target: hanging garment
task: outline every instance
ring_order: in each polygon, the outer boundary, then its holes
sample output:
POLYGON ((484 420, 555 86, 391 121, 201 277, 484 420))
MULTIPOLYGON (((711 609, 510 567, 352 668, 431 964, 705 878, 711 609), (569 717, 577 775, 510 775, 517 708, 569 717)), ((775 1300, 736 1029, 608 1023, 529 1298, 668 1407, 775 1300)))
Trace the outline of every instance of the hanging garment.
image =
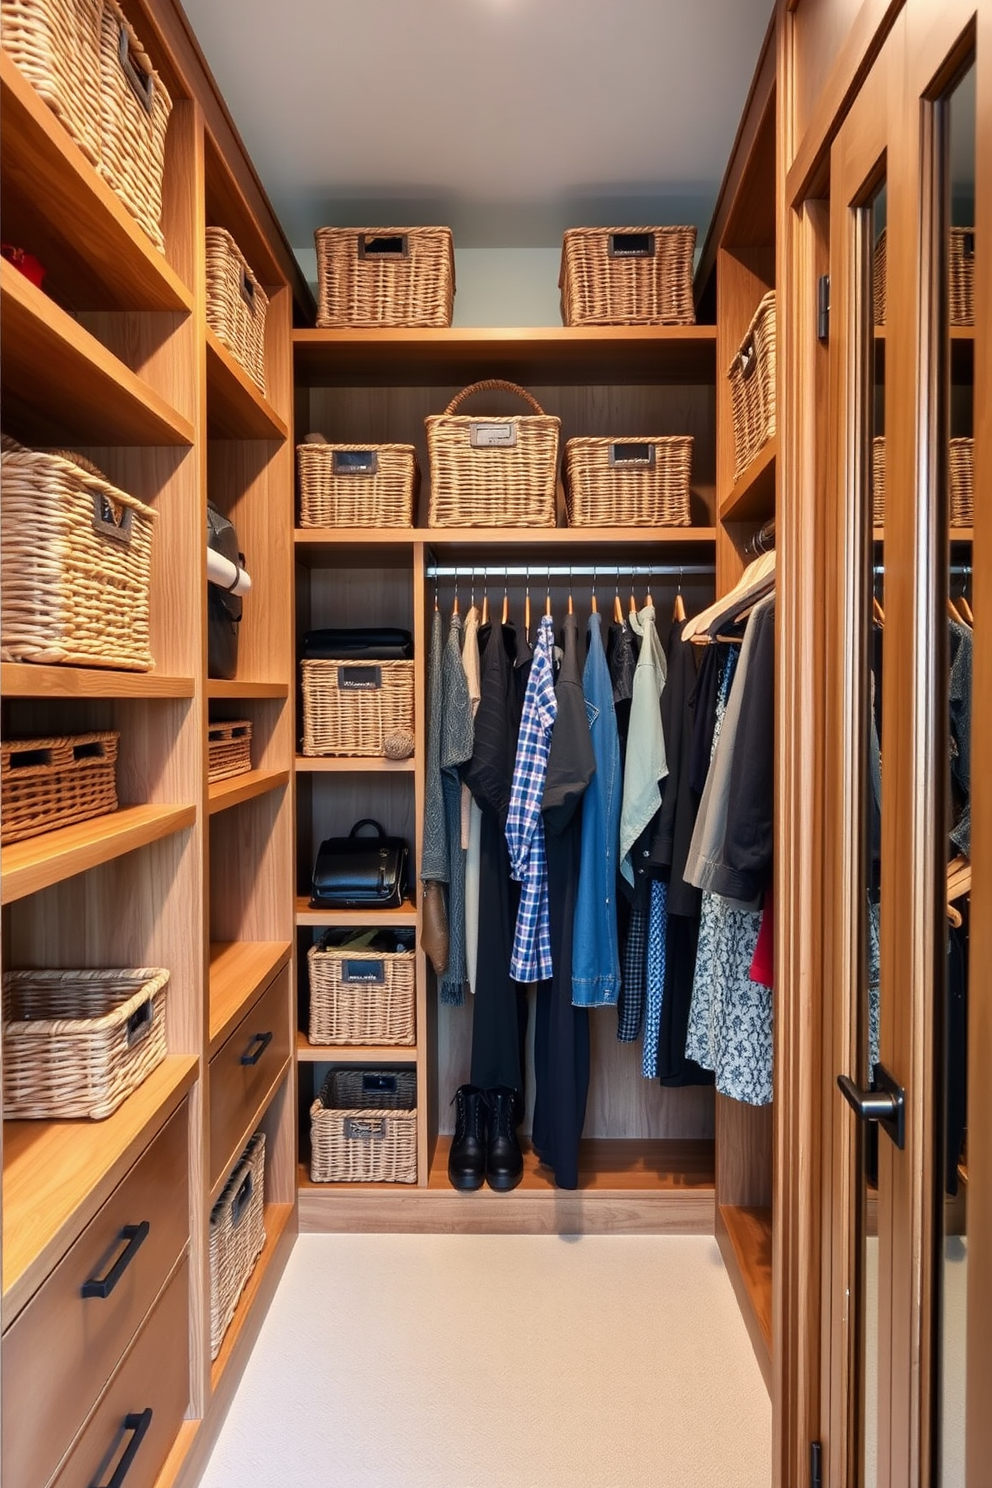
POLYGON ((636 639, 624 621, 615 621, 610 624, 607 640, 607 657, 613 693, 613 697, 622 757, 625 752, 628 734, 634 673, 637 659, 636 639))
MULTIPOLYGON (((653 876, 669 873, 667 913, 699 917, 700 891, 684 881, 684 872, 698 807, 698 797, 690 787, 690 764, 694 714, 693 703, 697 680, 695 653, 699 649, 681 641, 684 624, 673 627, 668 648, 666 684, 661 697, 661 714, 669 772, 663 788, 661 809, 635 854, 636 875, 653 876)), ((718 648, 708 647, 707 653, 718 648)))
MULTIPOLYGON (((465 889, 466 973, 468 990, 474 992, 476 980, 478 943, 480 855, 481 841, 481 816, 470 789, 463 779, 462 790, 462 846, 466 849, 465 889)), ((473 603, 465 617, 462 658, 473 721, 481 699, 480 649, 479 644, 479 611, 473 603)))
POLYGON ((700 924, 699 916, 686 917, 669 913, 667 917, 665 959, 665 981, 662 1005, 661 1027, 658 1042, 658 1075, 660 1084, 667 1088, 714 1084, 714 1073, 685 1054, 696 964, 700 924))
POLYGON ((667 883, 656 879, 651 883, 650 894, 646 971, 646 996, 642 1061, 642 1073, 647 1079, 658 1076, 658 1052, 661 1029, 663 997, 665 983, 667 922, 666 911, 667 883))
POLYGON ((963 922, 961 927, 950 927, 948 934, 947 992, 945 1035, 946 1053, 946 1132, 945 1191, 952 1196, 957 1193, 959 1184, 958 1168, 965 1142, 967 1107, 967 1000, 968 978, 968 903, 961 903, 963 922))
POLYGON ((448 961, 440 981, 440 998, 443 1004, 460 1005, 463 1001, 467 973, 465 943, 465 850, 462 846, 461 823, 461 767, 472 757, 474 732, 471 707, 461 656, 462 623, 459 615, 452 615, 441 666, 442 716, 440 758, 442 791, 448 849, 449 883, 448 913, 449 943, 448 961))
POLYGON ((750 970, 751 979, 771 989, 774 989, 774 898, 771 886, 765 895, 762 907, 759 934, 750 970))
POLYGON ((970 856, 970 834, 971 820, 970 787, 973 637, 970 628, 951 622, 951 666, 949 684, 951 771, 955 799, 956 819, 950 835, 952 843, 966 856, 970 856))
POLYGON ((522 885, 511 962, 511 976, 520 983, 531 983, 550 977, 552 970, 548 908, 547 860, 541 811, 552 732, 557 710, 552 667, 553 623, 548 615, 541 619, 523 706, 506 828, 512 875, 522 885))
POLYGON ((621 1042, 633 1042, 639 1036, 642 1026, 646 993, 646 969, 648 918, 648 903, 636 902, 631 908, 626 937, 623 945, 622 968, 622 983, 618 1006, 617 1039, 621 1042))
POLYGON ((690 786, 698 800, 703 795, 711 758, 719 685, 726 648, 718 644, 711 644, 704 649, 697 677, 693 705, 693 730, 690 748, 689 777, 690 786))
POLYGON ((588 654, 581 679, 595 768, 583 801, 581 859, 572 954, 572 999, 576 1006, 600 1006, 616 1004, 620 982, 616 881, 618 865, 620 803, 622 786, 620 748, 611 683, 602 642, 601 617, 596 611, 590 615, 588 630, 588 654))
POLYGON ((667 673, 667 662, 656 631, 654 605, 646 605, 636 616, 631 614, 631 625, 640 634, 641 642, 634 677, 630 721, 625 762, 620 828, 621 873, 630 885, 635 882, 631 856, 633 845, 657 812, 661 803, 660 783, 668 773, 660 707, 660 700, 667 673))
POLYGON ((433 618, 427 677, 427 745, 425 759, 425 805, 420 877, 424 886, 421 947, 429 957, 436 974, 441 975, 447 966, 449 950, 448 911, 448 887, 449 865, 440 764, 442 720, 441 668, 443 645, 441 612, 435 607, 433 618))

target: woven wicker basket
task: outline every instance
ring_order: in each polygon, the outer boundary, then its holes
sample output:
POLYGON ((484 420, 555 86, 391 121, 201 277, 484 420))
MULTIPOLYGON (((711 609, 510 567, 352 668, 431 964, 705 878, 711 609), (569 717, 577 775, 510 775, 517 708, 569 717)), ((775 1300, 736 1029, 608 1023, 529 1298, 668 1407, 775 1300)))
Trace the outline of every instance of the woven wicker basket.
MULTIPOLYGON (((974 301, 973 297, 975 244, 975 232, 973 227, 952 227, 949 231, 948 256, 948 316, 950 326, 970 326, 974 324, 974 301)), ((886 324, 887 302, 887 287, 886 258, 887 230, 883 229, 875 245, 873 257, 873 316, 875 325, 886 324)))
POLYGON ((948 469, 949 481, 949 527, 972 527, 974 523, 974 443, 972 438, 957 438, 949 441, 948 469))
POLYGON ((604 438, 573 438, 566 443, 564 466, 566 509, 570 527, 617 526, 685 526, 690 524, 690 485, 693 442, 692 436, 615 440, 604 438))
POLYGON ((207 227, 206 232, 206 282, 207 292, 206 315, 209 326, 264 394, 266 389, 265 374, 265 327, 268 298, 230 233, 219 227, 207 227))
POLYGON ((872 286, 873 320, 875 325, 884 325, 886 321, 887 299, 887 229, 883 229, 875 243, 872 258, 872 286))
POLYGON ((210 1216, 211 1358, 216 1358, 240 1297, 265 1244, 264 1207, 265 1133, 259 1130, 251 1138, 232 1171, 210 1216))
POLYGON ((367 662, 328 660, 302 660, 301 665, 303 712, 303 753, 307 756, 333 755, 365 757, 409 758, 414 728, 414 661, 406 660, 367 662))
POLYGON ((0 43, 93 165, 99 160, 100 138, 100 104, 98 87, 102 7, 101 0, 2 0, 0 7, 0 43))
POLYGON ((216 782, 248 772, 252 769, 251 756, 252 723, 246 719, 230 722, 213 722, 208 725, 208 782, 216 782))
POLYGON ((693 324, 695 320, 692 281, 696 228, 689 226, 619 228, 576 228, 564 232, 560 278, 562 322, 567 325, 693 324))
POLYGON ((444 413, 426 418, 431 477, 428 524, 433 527, 555 527, 556 521, 557 474, 560 419, 545 414, 539 403, 519 385, 496 378, 470 385, 452 399, 444 413), (526 416, 472 418, 456 412, 468 397, 491 390, 504 390, 522 398, 533 412, 526 416))
POLYGON ((415 951, 385 952, 330 945, 321 942, 311 945, 307 955, 310 991, 309 1040, 313 1045, 412 1046, 415 1042, 415 951))
POLYGON ((886 479, 885 436, 877 436, 873 439, 872 458, 872 521, 874 528, 884 527, 886 512, 886 479))
POLYGON ((8 740, 0 744, 0 842, 6 845, 117 810, 116 773, 119 735, 115 730, 71 736, 42 737, 8 740))
POLYGON ((23 450, 5 437, 2 456, 3 503, 0 509, 0 654, 3 660, 100 666, 143 671, 151 669, 149 607, 152 535, 156 512, 111 485, 102 475, 61 454, 23 450))
POLYGON ((417 1137, 416 1076, 414 1071, 354 1069, 330 1070, 311 1109, 311 1177, 313 1182, 381 1182, 416 1183, 417 1174, 417 1137))
POLYGON ((3 1114, 5 1119, 104 1118, 112 1114, 166 1056, 165 1006, 169 977, 167 970, 145 968, 118 970, 56 970, 10 971, 3 976, 3 1114))
POLYGON ((739 479, 759 451, 776 432, 776 319, 775 292, 770 290, 761 300, 729 370, 735 450, 735 482, 739 479))
POLYGON ((414 446, 405 444, 364 446, 308 441, 297 446, 300 498, 300 526, 305 527, 409 527, 413 522, 415 501, 420 477, 414 446))
POLYGON ((173 102, 116 0, 102 0, 100 59, 100 149, 97 169, 159 250, 165 248, 161 220, 166 135, 173 102))
POLYGON ((403 326, 446 327, 451 325, 455 287, 454 257, 451 230, 445 227, 325 228, 315 231, 318 277, 318 328, 350 326, 403 326))

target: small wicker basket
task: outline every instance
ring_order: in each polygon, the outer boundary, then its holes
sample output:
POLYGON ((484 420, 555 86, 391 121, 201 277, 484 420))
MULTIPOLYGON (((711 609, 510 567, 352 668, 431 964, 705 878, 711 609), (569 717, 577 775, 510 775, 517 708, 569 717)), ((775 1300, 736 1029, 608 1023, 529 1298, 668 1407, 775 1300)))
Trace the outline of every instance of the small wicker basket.
POLYGON ((415 951, 386 952, 329 944, 326 937, 311 946, 307 954, 310 992, 309 1041, 313 1045, 413 1046, 415 1042, 415 951))
POLYGON ((246 719, 230 722, 213 722, 208 725, 208 780, 212 783, 249 772, 252 768, 251 757, 252 723, 246 719))
POLYGON ((564 465, 564 479, 568 524, 574 527, 616 526, 685 526, 690 524, 690 487, 693 441, 691 435, 618 440, 584 437, 567 440, 564 465))
POLYGON ((324 227, 315 232, 318 275, 318 327, 372 326, 447 327, 451 324, 455 286, 454 257, 451 231, 448 227, 362 228, 324 227))
POLYGON ((577 228, 564 232, 560 278, 562 320, 565 325, 694 324, 695 316, 692 286, 695 226, 671 226, 667 227, 577 228))
POLYGON ((972 438, 956 438, 949 441, 948 467, 948 488, 949 526, 953 528, 974 526, 974 442, 972 438))
POLYGON ((740 478, 759 451, 776 432, 776 311, 774 291, 770 291, 761 300, 729 370, 735 451, 734 482, 740 478))
POLYGON ((145 968, 120 970, 52 970, 10 971, 3 976, 3 1114, 5 1119, 102 1119, 111 1115, 166 1057, 165 1006, 169 977, 167 970, 145 968))
POLYGON ((161 218, 166 137, 173 102, 116 0, 102 0, 99 71, 100 101, 100 146, 98 170, 158 249, 165 249, 161 218))
POLYGON ((886 478, 885 438, 884 435, 873 438, 872 457, 872 523, 875 528, 884 527, 886 512, 886 478))
POLYGON ((431 477, 428 524, 433 527, 555 527, 560 419, 545 414, 539 403, 520 386, 497 378, 470 385, 452 399, 444 413, 426 418, 431 477), (472 418, 456 412, 464 401, 475 394, 492 390, 508 391, 524 400, 532 412, 526 416, 472 418))
MULTIPOLYGON (((974 324, 974 296, 975 231, 973 227, 951 227, 949 231, 948 254, 948 317, 950 326, 970 326, 974 324)), ((873 318, 876 325, 885 325, 887 310, 887 230, 883 229, 875 244, 872 263, 873 289, 873 318)))
POLYGON ((300 498, 300 526, 307 527, 411 527, 420 477, 414 445, 390 444, 363 446, 329 443, 311 438, 297 446, 300 498))
POLYGON ((258 1130, 251 1138, 232 1171, 210 1216, 211 1360, 216 1358, 240 1297, 265 1244, 264 1207, 265 1133, 258 1130))
POLYGON ((117 810, 116 775, 119 735, 115 730, 69 736, 36 737, 0 742, 0 842, 6 845, 117 810))
POLYGON ((264 394, 266 389, 265 372, 265 327, 268 298, 230 233, 219 227, 206 227, 206 315, 209 326, 264 394))
POLYGON ((2 458, 3 503, 0 512, 0 654, 3 660, 69 664, 147 671, 151 669, 149 605, 152 535, 156 512, 110 484, 100 473, 69 455, 25 450, 4 436, 2 458))
POLYGON ((872 290, 873 320, 875 325, 884 325, 886 321, 887 301, 887 229, 883 229, 875 243, 872 255, 872 290))
POLYGON ((404 758, 410 756, 414 730, 414 661, 405 660, 367 662, 309 659, 301 661, 303 713, 303 754, 307 756, 327 755, 404 758))
POLYGON ((98 86, 102 11, 100 0, 2 0, 0 7, 0 43, 89 160, 96 165, 100 150, 100 100, 98 86))
POLYGON ((411 1070, 377 1070, 352 1068, 329 1071, 311 1110, 311 1179, 315 1182, 376 1182, 415 1183, 417 1178, 417 1140, 416 1073, 411 1070))

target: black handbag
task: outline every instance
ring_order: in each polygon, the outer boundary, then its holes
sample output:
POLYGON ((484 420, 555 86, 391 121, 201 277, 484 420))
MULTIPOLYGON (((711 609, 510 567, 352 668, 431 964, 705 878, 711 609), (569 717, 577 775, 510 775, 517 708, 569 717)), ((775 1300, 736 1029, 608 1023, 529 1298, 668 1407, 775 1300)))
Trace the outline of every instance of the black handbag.
POLYGON ((354 824, 348 837, 326 839, 321 844, 313 871, 311 907, 321 909, 348 908, 400 908, 405 900, 408 886, 409 848, 405 840, 387 836, 381 825, 373 819, 366 818, 354 824), (359 836, 361 829, 368 826, 375 828, 377 837, 359 836))
MULTIPOLYGON (((242 598, 214 584, 207 582, 208 678, 233 681, 237 674, 239 629, 243 611, 242 598)), ((207 502, 207 546, 217 551, 236 566, 244 563, 244 555, 239 552, 237 535, 234 526, 212 503, 207 502)))
POLYGON ((343 660, 376 661, 412 659, 413 655, 413 637, 409 631, 390 627, 370 627, 366 628, 326 628, 306 632, 303 641, 303 660, 343 660))

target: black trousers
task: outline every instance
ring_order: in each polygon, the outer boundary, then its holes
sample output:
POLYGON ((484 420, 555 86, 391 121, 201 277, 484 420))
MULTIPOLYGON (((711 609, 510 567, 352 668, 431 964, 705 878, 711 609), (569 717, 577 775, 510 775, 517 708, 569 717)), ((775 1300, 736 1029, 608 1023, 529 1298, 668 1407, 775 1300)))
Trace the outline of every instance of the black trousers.
POLYGON ((520 1111, 523 1105, 527 1004, 526 989, 511 980, 509 972, 520 887, 511 880, 509 856, 502 826, 494 812, 483 807, 481 829, 479 936, 471 1056, 471 1082, 485 1090, 504 1085, 521 1092, 520 1111))

